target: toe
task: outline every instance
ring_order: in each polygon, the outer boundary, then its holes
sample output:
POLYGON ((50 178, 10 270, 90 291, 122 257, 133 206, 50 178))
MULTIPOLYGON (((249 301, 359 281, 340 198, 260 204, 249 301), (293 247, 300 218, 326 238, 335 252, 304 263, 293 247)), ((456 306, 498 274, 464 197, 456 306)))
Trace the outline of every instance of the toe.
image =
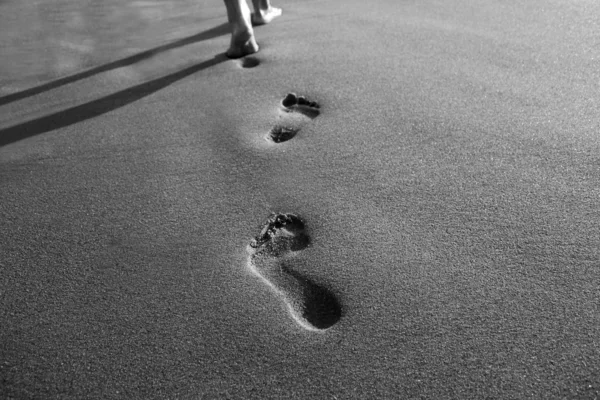
POLYGON ((289 93, 282 102, 282 104, 283 106, 288 108, 293 106, 297 104, 298 102, 298 97, 293 93, 289 93))

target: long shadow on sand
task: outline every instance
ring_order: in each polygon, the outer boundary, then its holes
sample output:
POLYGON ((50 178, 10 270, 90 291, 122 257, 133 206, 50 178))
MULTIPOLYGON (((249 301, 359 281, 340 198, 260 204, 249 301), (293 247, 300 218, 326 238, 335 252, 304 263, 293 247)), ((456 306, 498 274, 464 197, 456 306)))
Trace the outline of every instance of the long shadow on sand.
POLYGON ((56 113, 0 130, 0 147, 30 137, 64 127, 101 115, 136 101, 170 85, 175 82, 195 73, 225 61, 229 60, 223 52, 213 58, 171 74, 132 87, 104 97, 56 113))
POLYGON ((228 23, 224 23, 205 31, 179 40, 174 42, 159 46, 125 58, 96 67, 65 77, 31 88, 15 93, 0 97, 0 106, 32 96, 83 79, 90 77, 94 75, 136 63, 149 58, 163 52, 190 44, 206 40, 229 33, 229 27, 228 23))

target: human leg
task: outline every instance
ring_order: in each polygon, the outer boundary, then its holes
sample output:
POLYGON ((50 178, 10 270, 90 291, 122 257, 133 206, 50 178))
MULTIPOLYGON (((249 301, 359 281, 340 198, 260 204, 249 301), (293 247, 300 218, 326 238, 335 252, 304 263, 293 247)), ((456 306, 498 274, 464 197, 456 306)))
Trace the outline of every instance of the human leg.
POLYGON ((257 52, 259 48, 256 42, 251 22, 250 10, 245 0, 224 0, 226 6, 229 24, 232 34, 230 46, 227 52, 227 56, 231 58, 237 58, 257 52))
POLYGON ((251 20, 253 25, 261 25, 266 24, 270 22, 275 18, 281 15, 283 11, 279 8, 273 7, 270 4, 270 0, 252 0, 254 11, 252 15, 251 20))

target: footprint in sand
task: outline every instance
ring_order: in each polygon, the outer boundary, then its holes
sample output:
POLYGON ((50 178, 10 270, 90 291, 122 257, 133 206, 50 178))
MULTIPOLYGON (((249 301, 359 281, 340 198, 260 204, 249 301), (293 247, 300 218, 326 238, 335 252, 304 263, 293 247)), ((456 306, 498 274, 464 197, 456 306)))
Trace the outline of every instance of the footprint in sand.
POLYGON ((246 69, 254 68, 260 64, 260 60, 258 58, 250 56, 246 56, 246 57, 241 58, 237 61, 239 66, 246 69))
POLYGON ((253 239, 247 249, 249 254, 248 261, 248 266, 251 271, 260 278, 280 296, 287 306, 292 317, 299 325, 308 330, 315 331, 323 331, 334 325, 341 317, 341 307, 335 295, 328 289, 303 276, 289 267, 286 262, 297 253, 308 246, 309 238, 305 232, 304 223, 296 216, 292 214, 273 214, 268 220, 259 235, 253 239))
POLYGON ((271 130, 268 135, 269 139, 276 143, 284 142, 294 137, 305 124, 311 120, 317 117, 320 113, 319 109, 320 107, 316 102, 310 101, 303 96, 298 96, 293 93, 289 93, 282 102, 282 113, 278 122, 271 130))

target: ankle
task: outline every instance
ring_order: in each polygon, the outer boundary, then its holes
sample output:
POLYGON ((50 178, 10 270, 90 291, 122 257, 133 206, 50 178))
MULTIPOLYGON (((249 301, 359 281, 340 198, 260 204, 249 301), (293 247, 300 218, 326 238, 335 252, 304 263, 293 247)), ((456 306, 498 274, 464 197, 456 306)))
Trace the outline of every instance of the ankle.
POLYGON ((244 22, 245 23, 237 24, 232 24, 232 36, 239 40, 246 39, 246 40, 252 38, 254 35, 253 29, 251 25, 244 22))

